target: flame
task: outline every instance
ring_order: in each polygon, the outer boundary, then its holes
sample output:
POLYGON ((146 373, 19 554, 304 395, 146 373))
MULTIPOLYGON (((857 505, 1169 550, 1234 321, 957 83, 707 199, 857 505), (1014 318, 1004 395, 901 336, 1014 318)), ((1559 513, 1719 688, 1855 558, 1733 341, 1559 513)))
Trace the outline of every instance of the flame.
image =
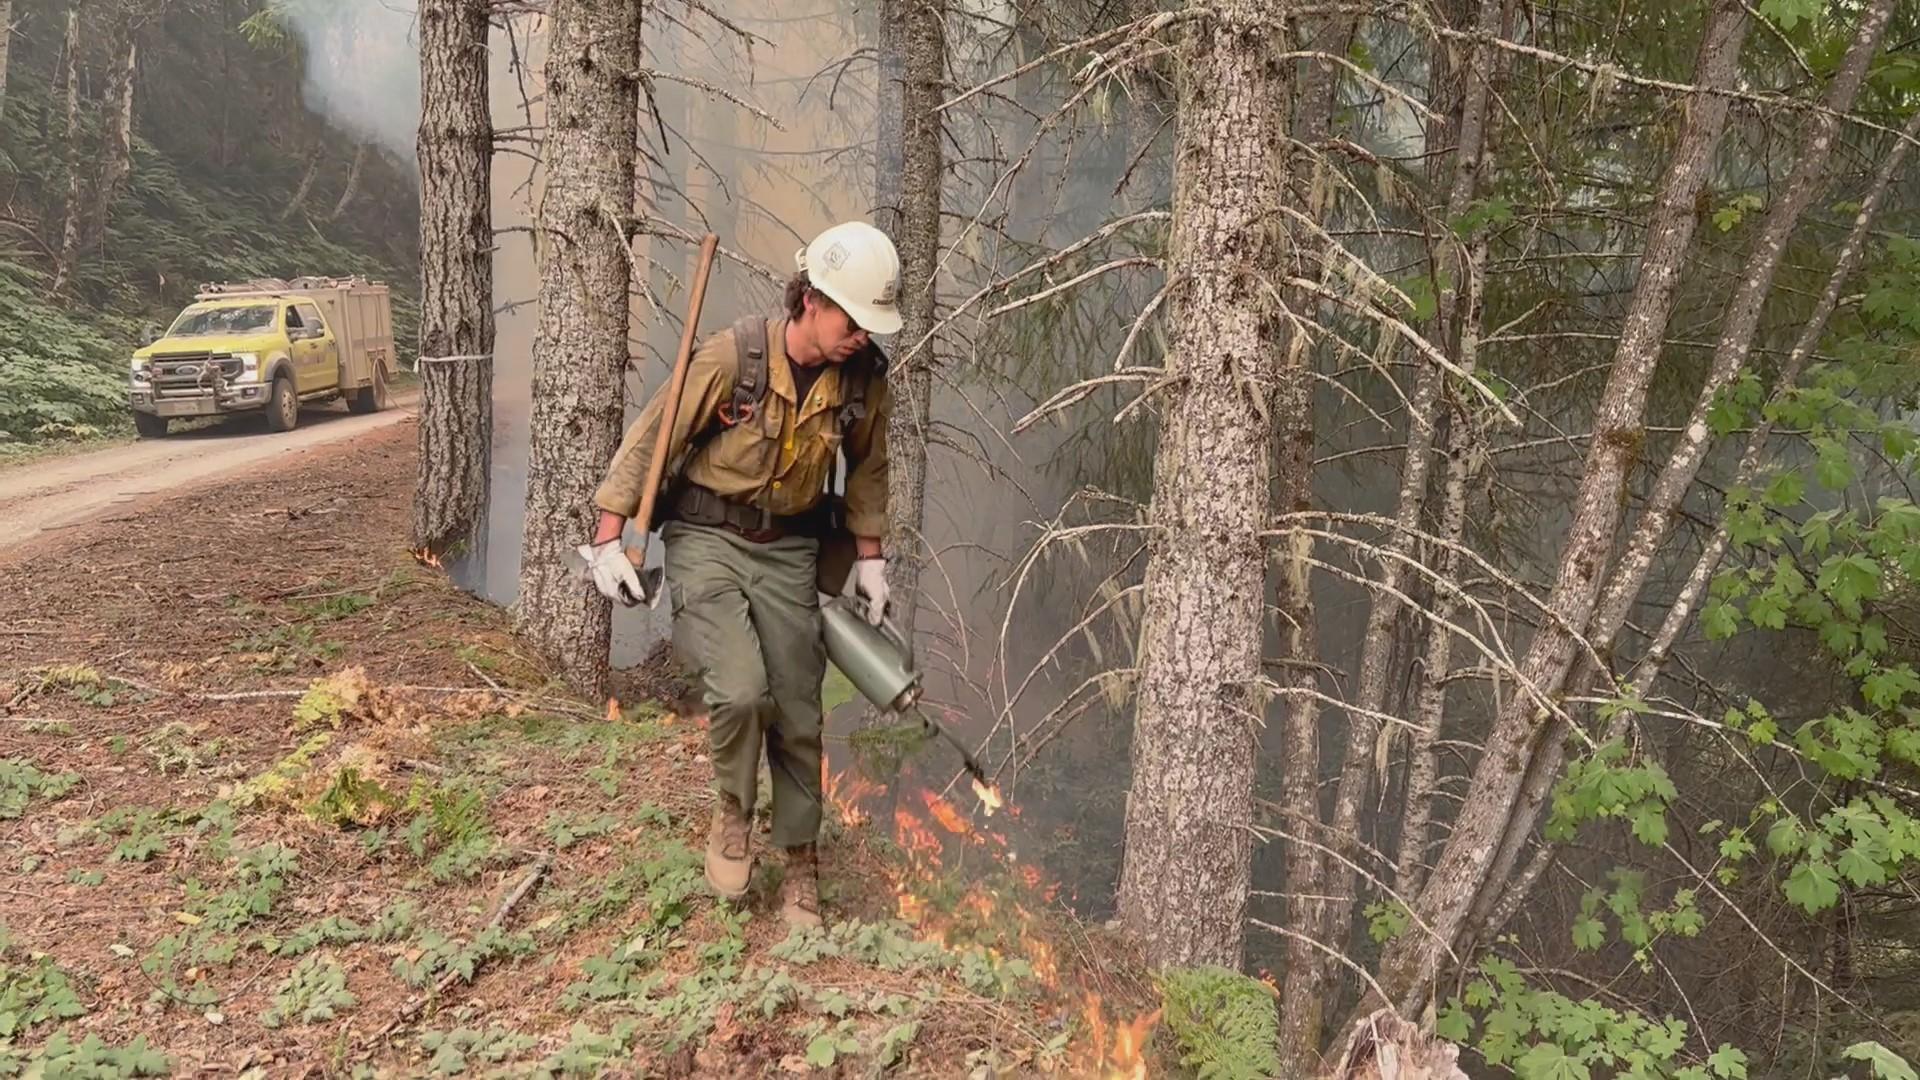
POLYGON ((971 827, 959 811, 948 802, 932 791, 928 790, 922 793, 924 801, 935 820, 948 832, 954 835, 969 835, 972 831, 971 827))
POLYGON ((927 829, 921 819, 906 809, 897 809, 895 813, 897 841, 918 861, 923 859, 926 864, 936 868, 940 865, 941 842, 937 836, 927 829))
POLYGON ((1029 933, 1027 929, 1032 923, 1031 915, 1024 908, 1016 904, 1015 909, 1021 921, 1020 943, 1031 968, 1044 985, 1051 989, 1058 989, 1058 967, 1051 944, 1044 940, 1029 933))
POLYGON ((417 562, 435 569, 441 569, 443 565, 439 557, 428 548, 424 547, 410 552, 417 562))
POLYGON ((996 785, 990 786, 983 783, 976 778, 972 783, 973 792, 983 805, 984 812, 988 817, 1004 805, 1003 800, 996 785))
POLYGON ((1161 1016, 1158 1009, 1125 1022, 1111 1021, 1111 1029, 1099 994, 1089 992, 1083 1012, 1091 1033, 1091 1060, 1083 1063, 1078 1071, 1090 1075, 1098 1075, 1109 1080, 1145 1080, 1147 1074, 1144 1050, 1148 1037, 1161 1016))
POLYGON ((835 808, 843 825, 849 828, 862 826, 871 822, 871 815, 858 804, 864 799, 882 793, 885 788, 859 776, 854 776, 849 782, 844 771, 839 774, 825 773, 823 784, 823 792, 826 802, 835 808))
POLYGON ((606 722, 610 724, 620 723, 621 713, 617 697, 609 697, 606 702, 606 722))
MULTIPOLYGON (((1063 961, 1041 926, 1032 897, 1052 904, 1061 888, 1040 867, 1022 862, 1004 836, 975 825, 971 817, 934 791, 914 784, 918 799, 901 798, 892 809, 893 838, 902 855, 888 863, 896 915, 919 939, 946 948, 979 948, 992 963, 1019 956, 1050 995, 1080 995, 1063 974, 1063 961), (1002 875, 972 882, 960 893, 941 862, 954 844, 980 847, 1002 875)), ((1158 1011, 1130 1017, 1109 1014, 1097 993, 1085 996, 1083 1033, 1070 1044, 1066 1063, 1069 1075, 1102 1077, 1106 1080, 1144 1080, 1147 1074, 1147 1042, 1161 1015, 1158 1011)), ((822 773, 823 796, 847 826, 864 825, 872 818, 859 803, 887 790, 852 771, 822 773)), ((1019 809, 1005 804, 997 787, 976 783, 973 789, 987 815, 1004 807, 1015 818, 1019 809)))

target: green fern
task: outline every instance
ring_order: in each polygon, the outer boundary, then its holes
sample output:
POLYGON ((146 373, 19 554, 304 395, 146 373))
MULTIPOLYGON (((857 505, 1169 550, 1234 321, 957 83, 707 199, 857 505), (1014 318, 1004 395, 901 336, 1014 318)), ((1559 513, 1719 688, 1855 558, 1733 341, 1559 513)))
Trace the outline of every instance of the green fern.
POLYGON ((1277 1008, 1274 997, 1263 984, 1242 974, 1217 966, 1169 970, 1160 980, 1165 1028, 1175 1037, 1183 1064, 1194 1069, 1199 1080, 1262 1080, 1279 1075, 1277 1008))

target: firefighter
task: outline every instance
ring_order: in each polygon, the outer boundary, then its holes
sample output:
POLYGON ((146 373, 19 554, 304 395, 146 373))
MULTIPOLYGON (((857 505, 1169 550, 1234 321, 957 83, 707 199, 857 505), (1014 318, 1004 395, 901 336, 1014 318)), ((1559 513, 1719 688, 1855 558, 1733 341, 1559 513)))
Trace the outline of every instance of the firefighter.
MULTIPOLYGON (((898 255, 885 233, 858 220, 829 227, 796 254, 797 272, 787 284, 781 317, 749 318, 705 340, 691 358, 668 447, 668 465, 687 455, 659 497, 675 649, 696 677, 707 709, 716 798, 705 853, 706 881, 728 900, 744 896, 753 870, 749 828, 763 743, 771 776, 772 842, 785 854, 780 913, 790 926, 820 926, 816 845, 822 814, 822 685, 826 662, 817 585, 821 544, 834 503, 823 500, 839 453, 846 457, 842 533, 851 533, 854 559, 846 581, 872 623, 882 622, 888 598, 882 540, 887 528, 889 396, 881 353, 870 337, 898 332, 898 255)), ((619 602, 622 588, 653 605, 621 544, 622 531, 641 501, 668 388, 663 383, 626 433, 594 498, 600 514, 592 542, 580 548, 600 592, 619 602)))

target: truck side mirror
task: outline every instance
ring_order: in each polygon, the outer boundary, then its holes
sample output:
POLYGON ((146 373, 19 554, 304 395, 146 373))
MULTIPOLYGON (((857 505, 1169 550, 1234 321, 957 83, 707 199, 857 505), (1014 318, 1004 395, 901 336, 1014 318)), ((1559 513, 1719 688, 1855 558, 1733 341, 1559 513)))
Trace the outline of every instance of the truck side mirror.
POLYGON ((157 327, 150 322, 142 325, 139 335, 139 347, 145 347, 160 339, 160 333, 157 327))

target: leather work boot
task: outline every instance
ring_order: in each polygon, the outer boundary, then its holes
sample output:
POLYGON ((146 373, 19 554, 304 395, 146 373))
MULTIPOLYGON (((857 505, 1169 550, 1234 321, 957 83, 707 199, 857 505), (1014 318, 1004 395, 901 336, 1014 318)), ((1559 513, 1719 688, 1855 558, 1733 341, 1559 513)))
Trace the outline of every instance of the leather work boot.
POLYGON ((751 874, 749 824, 746 814, 732 795, 722 793, 717 796, 705 852, 705 874, 707 882, 719 894, 729 900, 738 900, 746 894, 751 874))
POLYGON ((781 915, 790 928, 815 928, 824 924, 819 912, 817 855, 815 845, 810 844, 785 849, 785 871, 780 889, 781 915))

